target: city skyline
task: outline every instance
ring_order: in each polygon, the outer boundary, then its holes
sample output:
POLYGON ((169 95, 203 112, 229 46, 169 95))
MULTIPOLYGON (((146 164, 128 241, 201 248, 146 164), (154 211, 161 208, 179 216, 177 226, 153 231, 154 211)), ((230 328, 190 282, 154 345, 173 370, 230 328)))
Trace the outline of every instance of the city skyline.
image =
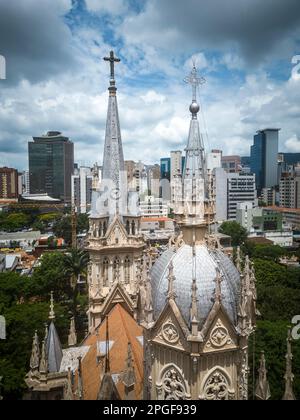
MULTIPOLYGON (((87 0, 67 1, 47 1, 27 8, 14 2, 0 5, 1 30, 6 31, 0 38, 0 54, 6 58, 8 79, 0 81, 2 110, 0 116, 2 131, 0 135, 0 165, 26 170, 28 166, 26 151, 28 140, 51 130, 59 130, 75 143, 75 161, 87 164, 102 163, 107 97, 106 84, 108 69, 100 64, 102 59, 112 47, 122 59, 117 75, 121 125, 125 159, 141 160, 146 164, 151 164, 168 155, 170 150, 183 150, 187 137, 189 110, 185 107, 190 95, 183 82, 194 60, 207 82, 201 89, 200 96, 204 114, 200 119, 206 150, 221 148, 226 155, 235 154, 248 156, 255 131, 270 126, 281 127, 280 140, 280 152, 300 152, 299 129, 296 122, 299 117, 299 78, 292 60, 297 53, 299 35, 297 10, 300 6, 293 0, 289 0, 290 8, 276 1, 266 23, 262 18, 268 11, 268 1, 255 10, 253 3, 231 0, 226 10, 236 22, 230 30, 221 25, 212 8, 206 7, 203 14, 202 2, 193 2, 185 8, 185 25, 178 24, 175 17, 182 12, 180 2, 157 2, 122 1, 114 2, 87 0), (168 12, 167 26, 162 28, 162 21, 168 12), (241 26, 247 13, 247 24, 241 26), (42 23, 46 14, 48 25, 42 23), (25 51, 30 43, 30 55, 25 51), (34 34, 26 30, 34 27, 34 34), (58 34, 62 42, 56 42, 58 34), (13 13, 18 5, 18 13, 13 13)), ((220 3, 214 0, 212 7, 220 3)), ((27 0, 28 7, 33 0, 27 0)))

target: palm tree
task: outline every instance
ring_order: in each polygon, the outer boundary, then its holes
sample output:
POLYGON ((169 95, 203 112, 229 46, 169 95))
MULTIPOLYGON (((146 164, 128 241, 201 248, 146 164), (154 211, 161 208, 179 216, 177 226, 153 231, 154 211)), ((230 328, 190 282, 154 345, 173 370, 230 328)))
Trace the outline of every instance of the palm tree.
POLYGON ((73 294, 73 312, 75 318, 76 316, 76 308, 78 292, 78 279, 80 275, 86 275, 87 266, 89 261, 89 257, 88 253, 82 250, 78 249, 71 249, 66 255, 65 253, 64 264, 65 268, 64 271, 66 275, 70 278, 70 284, 73 294))

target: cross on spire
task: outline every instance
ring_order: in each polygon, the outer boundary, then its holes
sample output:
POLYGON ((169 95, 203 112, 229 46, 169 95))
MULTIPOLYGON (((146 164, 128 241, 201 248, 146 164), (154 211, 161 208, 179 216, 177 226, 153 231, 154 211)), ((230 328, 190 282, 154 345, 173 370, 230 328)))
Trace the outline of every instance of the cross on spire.
POLYGON ((192 86, 193 94, 193 102, 196 102, 197 96, 197 87, 204 84, 206 81, 203 77, 199 77, 195 63, 193 64, 193 68, 191 72, 184 80, 186 83, 191 85, 192 86))
POLYGON ((114 52, 115 51, 111 51, 109 57, 104 57, 104 61, 110 62, 110 76, 111 80, 114 80, 115 78, 115 63, 117 63, 121 61, 119 58, 115 57, 114 52))

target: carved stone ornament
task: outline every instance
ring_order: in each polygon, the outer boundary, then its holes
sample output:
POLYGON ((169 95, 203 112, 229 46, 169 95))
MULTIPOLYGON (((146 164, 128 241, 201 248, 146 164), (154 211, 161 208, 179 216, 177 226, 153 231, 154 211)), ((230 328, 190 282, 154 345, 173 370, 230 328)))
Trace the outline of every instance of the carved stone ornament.
POLYGON ((168 343, 172 344, 176 344, 179 340, 179 334, 177 328, 172 323, 168 321, 162 326, 161 331, 159 335, 159 337, 166 341, 168 343))
POLYGON ((204 389, 204 400, 229 400, 234 398, 234 394, 229 388, 229 384, 227 379, 221 371, 217 370, 207 379, 204 389))
POLYGON ((183 400, 188 398, 185 382, 183 376, 175 366, 170 366, 170 368, 165 371, 162 376, 161 382, 156 385, 158 395, 158 399, 165 400, 183 400))
POLYGON ((220 321, 218 321, 216 325, 213 329, 210 335, 210 337, 206 345, 207 348, 221 348, 225 346, 225 345, 229 345, 233 344, 233 342, 229 335, 228 331, 220 321))

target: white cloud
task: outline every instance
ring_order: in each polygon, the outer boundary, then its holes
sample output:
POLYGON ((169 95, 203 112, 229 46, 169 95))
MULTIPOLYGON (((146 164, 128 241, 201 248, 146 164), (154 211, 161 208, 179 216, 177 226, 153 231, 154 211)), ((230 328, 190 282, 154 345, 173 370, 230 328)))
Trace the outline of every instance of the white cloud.
POLYGON ((300 153, 300 139, 296 136, 298 135, 294 135, 286 141, 285 144, 286 149, 290 152, 295 153, 300 153))

